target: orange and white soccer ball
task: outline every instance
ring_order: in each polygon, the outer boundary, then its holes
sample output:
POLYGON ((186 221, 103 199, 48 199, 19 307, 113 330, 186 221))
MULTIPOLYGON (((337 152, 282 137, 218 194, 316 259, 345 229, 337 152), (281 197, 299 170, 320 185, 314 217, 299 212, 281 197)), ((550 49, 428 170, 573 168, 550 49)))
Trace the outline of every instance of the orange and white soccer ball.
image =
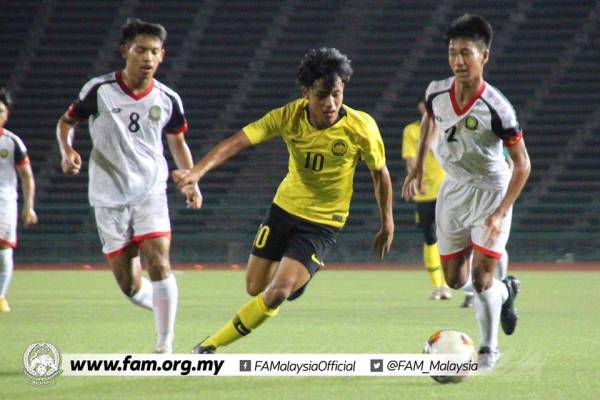
MULTIPOLYGON (((446 329, 438 331, 431 335, 425 344, 423 353, 428 354, 445 354, 460 355, 459 359, 461 364, 465 363, 469 365, 474 365, 477 361, 477 353, 473 341, 466 333, 454 330, 446 329)), ((438 376, 430 375, 434 380, 440 383, 459 383, 465 379, 468 375, 462 375, 452 374, 444 376, 438 376)))

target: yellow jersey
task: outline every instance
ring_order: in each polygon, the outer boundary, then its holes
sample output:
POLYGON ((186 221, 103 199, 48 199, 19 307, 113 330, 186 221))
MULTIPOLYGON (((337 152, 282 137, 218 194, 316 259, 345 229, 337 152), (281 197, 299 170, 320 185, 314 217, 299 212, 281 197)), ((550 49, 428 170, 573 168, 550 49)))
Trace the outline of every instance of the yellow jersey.
MULTIPOLYGON (((424 160, 423 184, 425 187, 425 194, 417 193, 414 198, 414 202, 421 202, 432 201, 436 199, 442 182, 446 176, 445 172, 430 149, 424 160)), ((405 127, 403 131, 402 159, 416 159, 418 154, 418 149, 420 137, 420 121, 415 121, 405 127)))
POLYGON ((279 186, 273 202, 289 213, 312 222, 340 228, 344 225, 348 216, 353 189, 353 180, 356 166, 359 158, 365 162, 370 170, 379 170, 386 165, 384 145, 377 125, 374 119, 366 113, 352 109, 344 104, 340 112, 340 119, 328 129, 319 130, 311 125, 308 118, 308 101, 302 98, 291 102, 268 113, 260 119, 244 127, 243 131, 253 146, 279 135, 286 145, 289 153, 288 173, 279 186))

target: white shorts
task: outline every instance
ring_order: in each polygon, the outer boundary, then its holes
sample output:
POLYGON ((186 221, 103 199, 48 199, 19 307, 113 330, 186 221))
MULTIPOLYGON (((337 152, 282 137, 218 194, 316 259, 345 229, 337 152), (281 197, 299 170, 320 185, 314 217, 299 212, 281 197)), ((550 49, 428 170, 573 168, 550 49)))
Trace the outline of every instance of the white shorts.
POLYGON ((507 243, 509 236, 512 218, 512 206, 508 211, 501 225, 501 231, 493 244, 485 246, 485 241, 487 229, 484 222, 498 207, 504 196, 504 192, 481 189, 460 183, 447 176, 441 187, 436 206, 436 222, 439 252, 443 261, 457 258, 472 247, 474 250, 494 258, 500 259, 507 243))
POLYGON ((138 246, 143 240, 171 235, 171 230, 167 198, 165 193, 149 196, 143 203, 118 207, 94 207, 97 228, 103 247, 103 251, 108 259, 122 253, 131 244, 138 246))
POLYGON ((16 248, 17 242, 17 204, 14 202, 7 202, 0 207, 0 246, 7 246, 12 248, 16 248))

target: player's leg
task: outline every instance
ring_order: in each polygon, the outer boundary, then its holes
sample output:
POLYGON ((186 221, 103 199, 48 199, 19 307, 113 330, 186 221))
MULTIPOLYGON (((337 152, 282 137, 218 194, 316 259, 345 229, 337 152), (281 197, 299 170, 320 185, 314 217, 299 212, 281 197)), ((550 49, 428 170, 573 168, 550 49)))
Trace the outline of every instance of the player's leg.
POLYGON ((132 242, 133 231, 131 227, 131 210, 127 207, 94 207, 94 213, 99 237, 102 243, 102 250, 108 260, 118 285, 124 295, 134 304, 147 309, 152 309, 152 286, 148 280, 142 276, 142 272, 138 249, 132 242))
POLYGON ((170 236, 164 236, 143 240, 140 244, 140 248, 145 259, 153 290, 153 306, 157 336, 155 352, 167 353, 171 353, 173 344, 175 323, 178 301, 178 289, 175 277, 171 271, 169 259, 170 236))
POLYGON ((518 292, 520 283, 515 277, 509 277, 502 281, 495 278, 497 262, 502 257, 509 235, 512 213, 510 209, 502 223, 501 231, 494 243, 487 243, 487 229, 483 223, 490 210, 494 210, 502 198, 502 193, 484 192, 478 201, 479 209, 473 210, 480 215, 474 219, 479 222, 472 231, 472 239, 475 252, 473 262, 473 283, 476 291, 475 302, 476 315, 481 334, 479 363, 481 368, 486 369, 494 368, 500 355, 498 348, 498 329, 500 324, 507 335, 513 334, 517 321, 517 314, 514 305, 514 301, 518 292))
POLYGON ((17 236, 17 206, 16 202, 9 202, 0 206, 0 312, 9 312, 10 308, 6 296, 12 278, 14 266, 13 263, 13 250, 16 246, 17 236))
POLYGON ((246 275, 247 291, 253 298, 242 306, 236 313, 223 327, 194 347, 193 353, 211 353, 218 348, 229 344, 248 334, 253 329, 257 327, 268 318, 276 315, 278 310, 269 310, 264 303, 262 293, 265 289, 272 278, 280 261, 275 261, 256 256, 251 254, 248 261, 246 275))
MULTIPOLYGON (((473 307, 475 294, 474 290, 468 288, 468 289, 463 290, 464 294, 464 299, 463 301, 460 305, 461 308, 469 308, 473 307)), ((469 262, 469 265, 472 266, 473 262, 472 263, 473 257, 473 253, 472 252, 470 258, 469 262)), ((469 271, 470 274, 468 280, 470 283, 472 280, 471 267, 469 271)))
POLYGON ((509 261, 509 256, 506 250, 504 248, 501 258, 498 260, 496 270, 496 278, 501 281, 505 279, 507 277, 507 273, 509 261))
POLYGON ((423 254, 423 259, 424 265, 427 270, 433 285, 434 289, 430 298, 433 300, 447 299, 451 299, 451 294, 445 282, 443 273, 441 269, 441 264, 437 242, 435 219, 435 212, 436 202, 434 201, 416 203, 416 222, 421 229, 424 235, 423 254))
POLYGON ((12 278, 13 270, 13 248, 7 245, 3 245, 0 241, 0 312, 9 312, 10 308, 6 296, 10 282, 12 278))

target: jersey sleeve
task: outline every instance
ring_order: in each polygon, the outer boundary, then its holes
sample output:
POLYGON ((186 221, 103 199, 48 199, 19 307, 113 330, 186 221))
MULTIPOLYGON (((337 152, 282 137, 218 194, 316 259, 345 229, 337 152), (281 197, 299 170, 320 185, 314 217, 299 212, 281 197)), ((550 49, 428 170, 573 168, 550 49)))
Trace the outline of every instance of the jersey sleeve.
POLYGON ((273 110, 268 113, 260 119, 247 125, 243 129, 243 131, 250 141, 251 145, 255 145, 269 140, 282 134, 283 121, 285 117, 285 107, 281 107, 273 110))
POLYGON ((386 163, 385 154, 385 147, 378 127, 374 119, 369 116, 364 126, 365 131, 360 136, 359 144, 361 149, 361 158, 367 165, 370 170, 375 171, 379 170, 384 167, 386 163))
POLYGON ((498 136, 503 142, 505 147, 511 147, 518 143, 522 138, 522 131, 519 124, 513 107, 509 104, 504 104, 492 113, 492 129, 496 136, 498 136))
POLYGON ((179 96, 168 95, 172 103, 172 110, 170 118, 165 127, 165 132, 168 134, 174 134, 185 133, 188 129, 188 124, 184 113, 183 104, 179 96))
POLYGON ((29 159, 27 153, 27 149, 25 145, 19 137, 13 136, 13 140, 15 144, 14 147, 14 162, 16 166, 25 165, 29 163, 29 159))
POLYGON ((67 111, 67 115, 70 117, 81 121, 86 119, 93 115, 97 114, 98 110, 97 99, 97 94, 100 84, 92 80, 85 84, 76 100, 72 102, 67 111))
POLYGON ((420 134, 420 130, 419 125, 415 123, 411 123, 405 127, 403 131, 402 150, 402 158, 406 160, 407 159, 417 159, 417 147, 420 134))

